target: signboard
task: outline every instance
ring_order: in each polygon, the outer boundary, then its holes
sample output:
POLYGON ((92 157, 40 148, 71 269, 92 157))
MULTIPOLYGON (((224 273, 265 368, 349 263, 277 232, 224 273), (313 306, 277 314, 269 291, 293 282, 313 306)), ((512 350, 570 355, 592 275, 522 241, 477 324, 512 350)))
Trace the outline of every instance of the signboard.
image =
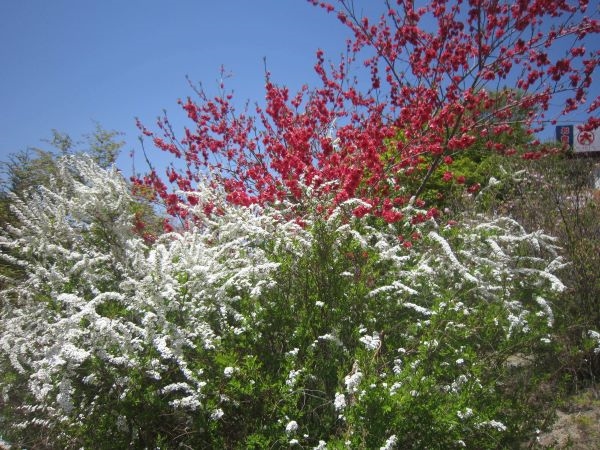
POLYGON ((556 126, 556 141, 562 144, 569 145, 570 148, 573 148, 574 141, 573 136, 573 125, 567 125, 563 126, 556 126))
POLYGON ((575 146, 574 148, 575 152, 600 152, 600 128, 592 131, 583 131, 575 130, 575 146))
POLYGON ((561 143, 568 144, 573 149, 575 153, 596 152, 600 152, 600 128, 592 131, 580 131, 576 126, 570 125, 556 126, 556 140, 561 143))

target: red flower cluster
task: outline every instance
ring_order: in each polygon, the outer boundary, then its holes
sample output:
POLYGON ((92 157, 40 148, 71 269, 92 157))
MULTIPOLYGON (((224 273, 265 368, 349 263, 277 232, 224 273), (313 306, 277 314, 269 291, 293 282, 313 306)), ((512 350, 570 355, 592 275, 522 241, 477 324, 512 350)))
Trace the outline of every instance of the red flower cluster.
MULTIPOLYGON (((192 191, 202 173, 226 191, 229 202, 242 205, 273 203, 284 200, 300 203, 309 185, 313 194, 329 200, 328 208, 351 198, 360 198, 371 206, 356 208, 354 215, 375 214, 392 223, 404 219, 399 210, 413 196, 419 197, 431 175, 442 164, 451 165, 452 155, 471 147, 476 140, 487 140, 490 151, 515 151, 494 137, 501 133, 509 136, 517 119, 526 130, 532 130, 548 109, 553 95, 566 89, 572 93, 564 112, 580 106, 599 61, 599 51, 586 51, 583 43, 588 35, 600 33, 600 23, 584 16, 588 2, 561 0, 512 1, 506 0, 430 1, 418 9, 413 0, 398 0, 393 8, 389 1, 378 20, 357 16, 350 0, 338 0, 337 6, 316 0, 308 0, 336 17, 354 32, 354 40, 348 44, 348 54, 337 66, 326 67, 323 51, 318 51, 315 70, 322 82, 315 88, 304 87, 293 96, 286 87, 276 85, 267 74, 265 106, 237 113, 229 93, 210 98, 201 88, 196 90, 198 98, 180 101, 192 124, 179 139, 166 118, 159 120, 160 136, 140 125, 144 135, 151 136, 156 147, 182 161, 182 170, 171 166, 167 171, 168 184, 181 191, 192 191), (404 191, 404 178, 422 166, 428 161, 422 184, 413 193, 404 191), (360 82, 360 73, 349 74, 350 64, 363 59, 368 83, 360 82), (560 40, 571 43, 566 46, 558 46, 560 40), (570 49, 559 55, 560 48, 570 49)), ((197 197, 177 193, 153 171, 135 182, 152 188, 171 214, 184 216, 187 210, 181 206, 198 203, 197 197)), ((446 170, 441 179, 466 185, 467 180, 446 170)), ((471 185, 468 192, 476 192, 480 186, 471 185)), ((597 99, 591 107, 596 110, 600 103, 597 99)))

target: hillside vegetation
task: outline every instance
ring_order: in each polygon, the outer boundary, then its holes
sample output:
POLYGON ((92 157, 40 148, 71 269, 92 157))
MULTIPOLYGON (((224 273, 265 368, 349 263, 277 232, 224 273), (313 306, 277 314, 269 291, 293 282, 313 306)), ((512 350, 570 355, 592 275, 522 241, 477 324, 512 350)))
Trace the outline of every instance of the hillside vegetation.
POLYGON ((598 278, 594 274, 599 253, 598 197, 590 186, 590 161, 551 157, 526 166, 517 159, 499 157, 492 166, 499 175, 477 195, 465 193, 453 199, 454 216, 433 217, 411 204, 401 211, 410 220, 392 225, 379 218, 353 214, 362 201, 351 199, 329 212, 320 212, 319 203, 303 205, 306 213, 300 222, 292 212, 297 205, 283 203, 268 207, 228 205, 220 191, 202 186, 192 194, 214 208, 190 207, 187 226, 149 241, 136 229, 136 201, 119 172, 102 168, 85 155, 55 159, 56 175, 44 184, 7 197, 12 213, 0 242, 4 262, 0 346, 3 438, 24 447, 106 448, 129 447, 256 448, 298 446, 313 448, 511 448, 534 439, 552 424, 563 395, 593 384, 598 373, 598 278))

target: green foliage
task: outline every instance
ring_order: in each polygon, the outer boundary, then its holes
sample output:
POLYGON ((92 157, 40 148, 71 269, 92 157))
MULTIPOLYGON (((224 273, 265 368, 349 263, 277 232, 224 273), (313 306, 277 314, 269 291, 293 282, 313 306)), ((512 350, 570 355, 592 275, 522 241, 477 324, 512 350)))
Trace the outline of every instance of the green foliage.
MULTIPOLYGON (((58 165, 64 180, 14 201, 20 224, 3 232, 1 257, 24 262, 25 282, 14 283, 2 292, 14 300, 1 309, 0 362, 7 439, 21 446, 120 448, 279 448, 299 445, 308 448, 512 448, 532 434, 548 418, 539 387, 548 380, 547 359, 555 357, 553 304, 564 287, 553 272, 563 267, 552 238, 540 232, 528 233, 513 219, 476 217, 454 227, 441 227, 432 219, 413 225, 388 224, 352 215, 360 200, 348 200, 329 215, 319 214, 317 205, 308 205, 302 226, 283 220, 289 214, 285 204, 273 209, 231 207, 216 190, 199 186, 200 203, 213 202, 219 214, 207 214, 200 206, 189 210, 195 220, 185 232, 167 234, 151 244, 132 231, 134 217, 128 206, 135 202, 119 174, 105 171, 88 159, 66 158, 58 165), (409 249, 397 238, 400 233, 420 236, 409 249)), ((424 212, 410 205, 402 210, 407 220, 424 212)))
POLYGON ((104 129, 101 125, 96 123, 94 131, 83 136, 83 141, 76 141, 69 135, 53 129, 51 138, 44 141, 51 147, 47 149, 35 147, 11 155, 8 161, 1 162, 4 175, 4 191, 10 191, 14 193, 22 193, 29 188, 37 186, 45 186, 56 173, 56 159, 63 156, 78 154, 88 154, 101 167, 107 169, 115 163, 124 142, 117 139, 123 134, 117 131, 104 129))
POLYGON ((551 155, 536 161, 521 161, 517 159, 507 162, 504 179, 482 195, 483 205, 487 210, 512 215, 528 229, 540 228, 557 237, 564 256, 569 263, 561 271, 560 275, 567 288, 561 301, 557 306, 557 319, 561 328, 561 334, 564 347, 560 357, 564 372, 568 373, 573 382, 587 382, 596 379, 600 373, 600 361, 593 348, 597 345, 588 341, 588 330, 600 330, 600 278, 597 271, 600 266, 600 199, 597 188, 598 176, 598 164, 595 160, 558 155, 551 155))
MULTIPOLYGON (((61 174, 58 168, 60 159, 66 156, 87 155, 102 169, 109 169, 116 161, 124 142, 119 140, 122 133, 105 129, 96 122, 94 131, 83 136, 82 141, 76 141, 69 135, 53 129, 51 138, 44 141, 49 145, 50 149, 32 148, 11 155, 8 161, 0 162, 3 174, 0 192, 0 227, 13 226, 19 224, 19 218, 12 212, 15 197, 25 201, 33 194, 44 188, 57 189, 64 187, 61 174)), ((150 202, 141 195, 136 195, 136 201, 127 206, 136 218, 134 225, 137 232, 148 239, 154 239, 162 230, 162 219, 156 215, 150 202)), ((0 288, 6 287, 6 278, 15 279, 22 275, 22 269, 5 259, 0 259, 0 288)), ((104 234, 101 223, 97 223, 84 235, 85 239, 90 239, 110 245, 110 237, 104 234)), ((110 215, 104 217, 101 221, 108 222, 114 219, 110 215)))
POLYGON ((415 155, 399 164, 394 158, 398 153, 397 147, 401 148, 405 142, 403 130, 398 130, 396 137, 387 142, 387 150, 381 154, 381 161, 386 167, 397 163, 392 185, 400 186, 407 199, 415 194, 429 206, 444 211, 449 218, 455 217, 467 209, 480 208, 481 201, 476 203, 472 200, 491 179, 504 181, 507 177, 503 167, 512 165, 511 160, 528 151, 533 141, 532 135, 526 132, 524 125, 528 112, 522 108, 505 108, 507 102, 511 103, 523 97, 522 92, 507 89, 491 94, 492 103, 481 114, 506 109, 511 111, 510 117, 505 117, 502 122, 491 122, 488 128, 468 148, 453 152, 448 150, 435 154, 425 152, 415 155))

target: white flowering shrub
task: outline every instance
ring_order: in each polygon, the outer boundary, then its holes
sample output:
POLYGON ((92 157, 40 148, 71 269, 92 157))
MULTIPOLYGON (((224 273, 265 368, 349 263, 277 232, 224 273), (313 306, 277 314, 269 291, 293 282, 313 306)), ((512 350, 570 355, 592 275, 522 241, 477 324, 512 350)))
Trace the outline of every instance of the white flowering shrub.
MULTIPOLYGON (((432 220, 409 230, 422 236, 420 244, 407 249, 396 237, 407 230, 353 218, 350 212, 356 205, 350 201, 329 218, 309 223, 313 234, 312 250, 300 260, 282 260, 282 277, 270 295, 291 299, 292 321, 280 345, 293 361, 296 375, 288 413, 279 419, 284 424, 289 417, 299 425, 295 437, 301 445, 318 447, 321 439, 333 448, 457 448, 485 448, 517 445, 547 417, 537 402, 546 359, 553 354, 553 304, 564 287, 554 273, 563 266, 553 239, 540 232, 528 233, 510 218, 476 219, 454 228, 441 228, 432 220)), ((419 213, 406 209, 406 215, 419 213)))
POLYGON ((4 290, 0 322, 3 365, 10 373, 2 378, 3 403, 14 407, 9 416, 13 429, 23 429, 23 436, 48 435, 68 446, 95 442, 97 433, 110 445, 128 445, 133 442, 149 445, 159 439, 185 435, 190 426, 200 428, 219 416, 221 398, 215 385, 235 374, 218 367, 228 350, 221 350, 224 341, 236 340, 252 326, 252 317, 239 313, 272 282, 270 274, 278 266, 268 260, 260 247, 263 241, 277 238, 273 219, 250 209, 229 209, 189 231, 168 234, 150 246, 133 232, 132 198, 128 187, 116 171, 105 172, 87 158, 66 158, 59 163, 61 182, 29 192, 27 201, 14 197, 13 206, 21 225, 10 227, 1 238, 2 257, 20 265, 28 275, 26 281, 13 284, 4 290))
MULTIPOLYGON (((102 170, 87 159, 63 159, 60 183, 39 188, 12 203, 21 223, 5 230, 0 241, 2 257, 24 269, 26 281, 5 280, 0 317, 1 418, 8 438, 19 445, 76 448, 174 447, 182 445, 194 448, 278 448, 297 445, 306 448, 472 448, 509 447, 538 426, 541 415, 533 394, 543 378, 543 359, 552 353, 553 302, 563 286, 553 273, 562 266, 551 238, 541 233, 528 233, 510 218, 480 219, 451 228, 440 228, 433 220, 417 225, 389 225, 351 215, 358 201, 349 201, 327 216, 309 212, 300 225, 286 219, 288 211, 227 206, 218 191, 201 186, 192 194, 200 200, 184 230, 166 234, 150 244, 133 232, 133 199, 118 172, 102 170), (412 248, 406 248, 396 236, 409 232, 422 237, 412 248)), ((410 207, 403 212, 408 216, 419 212, 410 207)))

